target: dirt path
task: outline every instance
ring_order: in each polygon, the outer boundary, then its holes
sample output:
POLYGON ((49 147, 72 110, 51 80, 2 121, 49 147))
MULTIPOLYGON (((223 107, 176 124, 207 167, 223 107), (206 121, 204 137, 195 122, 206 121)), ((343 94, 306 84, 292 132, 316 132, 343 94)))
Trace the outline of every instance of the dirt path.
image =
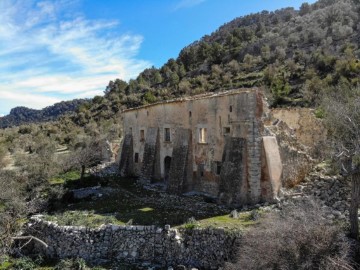
POLYGON ((2 169, 9 170, 14 170, 15 168, 15 162, 10 152, 8 152, 4 159, 6 166, 2 169))

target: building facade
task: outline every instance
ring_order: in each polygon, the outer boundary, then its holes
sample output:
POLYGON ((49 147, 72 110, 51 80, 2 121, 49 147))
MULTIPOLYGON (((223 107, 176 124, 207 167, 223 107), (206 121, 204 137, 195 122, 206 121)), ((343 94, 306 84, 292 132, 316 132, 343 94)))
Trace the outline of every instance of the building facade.
POLYGON ((180 193, 191 191, 203 192, 215 197, 222 203, 239 205, 272 200, 277 197, 281 184, 281 178, 282 166, 276 137, 264 136, 264 128, 262 120, 263 112, 263 99, 261 93, 256 89, 228 91, 216 94, 199 96, 153 104, 132 109, 124 110, 123 117, 124 137, 120 161, 120 174, 125 175, 131 175, 139 177, 139 181, 146 183, 161 181, 165 183, 169 192, 180 193))

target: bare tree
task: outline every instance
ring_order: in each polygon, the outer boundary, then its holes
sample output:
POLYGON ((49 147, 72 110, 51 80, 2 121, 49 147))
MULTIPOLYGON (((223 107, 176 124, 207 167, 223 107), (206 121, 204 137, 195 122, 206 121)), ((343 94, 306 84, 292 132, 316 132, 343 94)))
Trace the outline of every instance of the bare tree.
POLYGON ((9 250, 11 246, 12 239, 11 238, 20 228, 20 224, 17 219, 21 218, 26 213, 25 194, 25 189, 26 179, 18 175, 14 172, 10 171, 0 171, 0 238, 0 256, 6 254, 9 250))
POLYGON ((325 121, 329 129, 330 138, 332 139, 333 155, 336 159, 341 167, 341 173, 346 176, 350 177, 352 184, 350 214, 351 236, 358 240, 359 236, 358 211, 360 200, 360 87, 351 89, 344 89, 338 90, 336 94, 330 96, 325 99, 324 106, 326 113, 325 121))
POLYGON ((80 180, 83 180, 85 173, 86 168, 95 165, 101 161, 102 157, 101 145, 100 141, 94 141, 86 140, 82 142, 75 145, 75 149, 73 153, 72 152, 70 156, 68 162, 72 163, 71 166, 79 167, 81 171, 80 180))

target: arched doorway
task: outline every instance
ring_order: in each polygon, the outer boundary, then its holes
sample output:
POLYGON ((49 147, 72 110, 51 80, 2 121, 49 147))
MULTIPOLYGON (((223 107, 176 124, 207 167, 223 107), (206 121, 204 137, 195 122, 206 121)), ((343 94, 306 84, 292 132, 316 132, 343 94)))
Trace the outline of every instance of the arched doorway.
POLYGON ((164 160, 164 180, 167 184, 169 177, 170 170, 171 164, 171 158, 170 156, 166 156, 164 160))

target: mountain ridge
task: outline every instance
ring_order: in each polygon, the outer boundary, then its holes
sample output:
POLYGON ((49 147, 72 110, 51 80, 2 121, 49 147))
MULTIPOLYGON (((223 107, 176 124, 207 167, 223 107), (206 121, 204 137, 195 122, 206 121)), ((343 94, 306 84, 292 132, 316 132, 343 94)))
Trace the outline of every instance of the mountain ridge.
POLYGON ((46 122, 56 120, 63 115, 69 114, 76 111, 80 105, 81 105, 88 101, 85 99, 73 99, 75 100, 63 101, 59 102, 41 109, 33 109, 23 106, 19 106, 11 109, 10 113, 0 118, 0 128, 5 128, 24 124, 46 122))

